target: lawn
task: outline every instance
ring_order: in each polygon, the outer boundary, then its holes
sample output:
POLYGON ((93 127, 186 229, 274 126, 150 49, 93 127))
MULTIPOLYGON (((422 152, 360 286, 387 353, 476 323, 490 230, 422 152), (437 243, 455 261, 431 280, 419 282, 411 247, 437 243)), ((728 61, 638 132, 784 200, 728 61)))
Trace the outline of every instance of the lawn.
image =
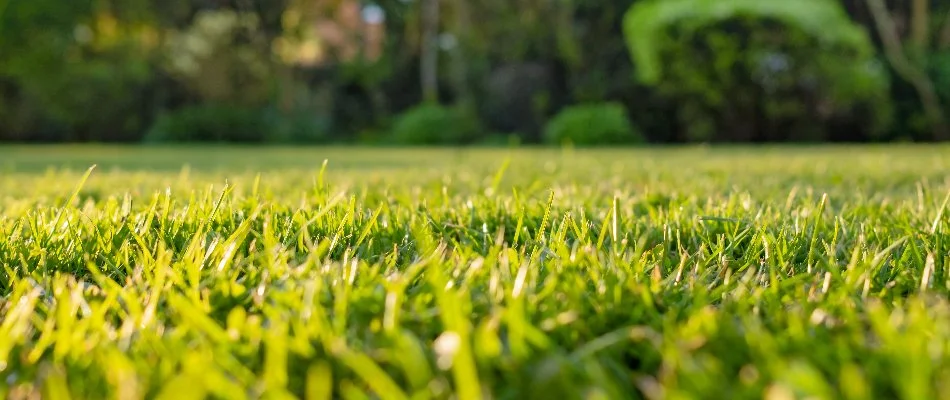
POLYGON ((543 399, 686 398, 950 399, 950 147, 772 147, 609 150, 487 150, 202 147, 131 148, 99 147, 0 147, 0 398, 148 398, 543 399))

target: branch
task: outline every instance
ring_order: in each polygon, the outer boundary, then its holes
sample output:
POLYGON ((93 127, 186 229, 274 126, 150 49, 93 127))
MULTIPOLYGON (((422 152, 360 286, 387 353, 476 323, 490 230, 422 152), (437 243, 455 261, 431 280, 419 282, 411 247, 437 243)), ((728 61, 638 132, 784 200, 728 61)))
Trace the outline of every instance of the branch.
POLYGON ((914 55, 917 56, 924 53, 929 45, 930 23, 930 19, 929 0, 912 0, 911 28, 911 33, 914 55))
POLYGON ((946 15, 942 24, 942 29, 939 35, 938 40, 938 50, 946 50, 950 49, 950 11, 948 11, 946 15))
POLYGON ((924 71, 916 66, 908 59, 892 19, 885 5, 883 0, 866 0, 876 25, 879 34, 884 45, 885 55, 897 74, 903 79, 912 84, 918 93, 926 114, 933 126, 934 139, 945 140, 950 139, 944 113, 932 81, 924 71))
POLYGON ((422 48, 420 72, 420 76, 424 101, 428 103, 438 103, 438 55, 439 49, 438 40, 440 16, 439 13, 439 0, 423 0, 420 4, 422 16, 422 48))

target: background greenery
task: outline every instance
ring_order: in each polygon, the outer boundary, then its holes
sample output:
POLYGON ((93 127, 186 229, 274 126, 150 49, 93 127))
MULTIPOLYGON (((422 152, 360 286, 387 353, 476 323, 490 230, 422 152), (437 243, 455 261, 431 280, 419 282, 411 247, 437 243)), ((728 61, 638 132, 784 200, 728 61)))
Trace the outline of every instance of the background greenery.
POLYGON ((618 105, 626 115, 630 134, 614 135, 619 119, 589 119, 588 128, 562 133, 578 144, 608 144, 624 136, 626 142, 897 141, 950 139, 945 117, 950 101, 950 4, 932 0, 517 0, 165 0, 0 0, 0 140, 23 142, 176 142, 477 144, 540 143, 550 139, 545 133, 568 128, 547 126, 567 107, 606 108, 591 114, 613 114, 618 105), (384 24, 367 24, 383 15, 384 24))

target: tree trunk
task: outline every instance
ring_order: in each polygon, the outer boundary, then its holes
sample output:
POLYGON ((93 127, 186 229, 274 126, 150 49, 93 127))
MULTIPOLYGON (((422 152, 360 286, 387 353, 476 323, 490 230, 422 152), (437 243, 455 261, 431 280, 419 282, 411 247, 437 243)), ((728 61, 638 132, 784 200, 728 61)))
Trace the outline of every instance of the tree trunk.
POLYGON ((467 105, 471 102, 472 98, 471 92, 468 81, 469 77, 468 45, 470 41, 471 31, 471 26, 469 16, 470 12, 468 2, 470 0, 453 0, 453 8, 454 26, 453 33, 456 39, 456 44, 454 49, 452 49, 453 61, 453 74, 455 90, 459 102, 467 105))
POLYGON ((875 22, 876 27, 884 45, 885 55, 897 74, 903 79, 911 83, 917 92, 933 132, 933 139, 942 141, 950 139, 950 133, 943 108, 932 81, 924 69, 915 64, 908 58, 897 32, 896 27, 883 0, 866 0, 868 6, 875 22))
POLYGON ((950 50, 950 11, 947 11, 946 15, 942 24, 942 29, 938 37, 938 50, 950 50))
POLYGON ((929 46, 930 38, 929 39, 930 31, 930 0, 912 0, 911 21, 911 40, 915 57, 919 57, 923 56, 929 46))
POLYGON ((439 0, 424 0, 421 2, 422 10, 422 35, 421 58, 420 76, 424 101, 432 103, 438 102, 438 59, 439 47, 438 42, 439 20, 439 0))

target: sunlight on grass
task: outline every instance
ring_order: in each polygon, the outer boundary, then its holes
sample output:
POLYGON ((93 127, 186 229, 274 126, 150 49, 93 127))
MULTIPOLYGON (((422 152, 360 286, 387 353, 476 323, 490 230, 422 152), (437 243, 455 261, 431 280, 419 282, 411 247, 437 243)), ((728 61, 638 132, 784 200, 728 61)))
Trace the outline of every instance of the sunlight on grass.
POLYGON ((950 388, 950 245, 948 148, 677 149, 624 151, 496 150, 192 149, 38 148, 1 149, 6 165, 0 180, 0 319, 0 398, 93 398, 461 398, 947 398, 950 388))

